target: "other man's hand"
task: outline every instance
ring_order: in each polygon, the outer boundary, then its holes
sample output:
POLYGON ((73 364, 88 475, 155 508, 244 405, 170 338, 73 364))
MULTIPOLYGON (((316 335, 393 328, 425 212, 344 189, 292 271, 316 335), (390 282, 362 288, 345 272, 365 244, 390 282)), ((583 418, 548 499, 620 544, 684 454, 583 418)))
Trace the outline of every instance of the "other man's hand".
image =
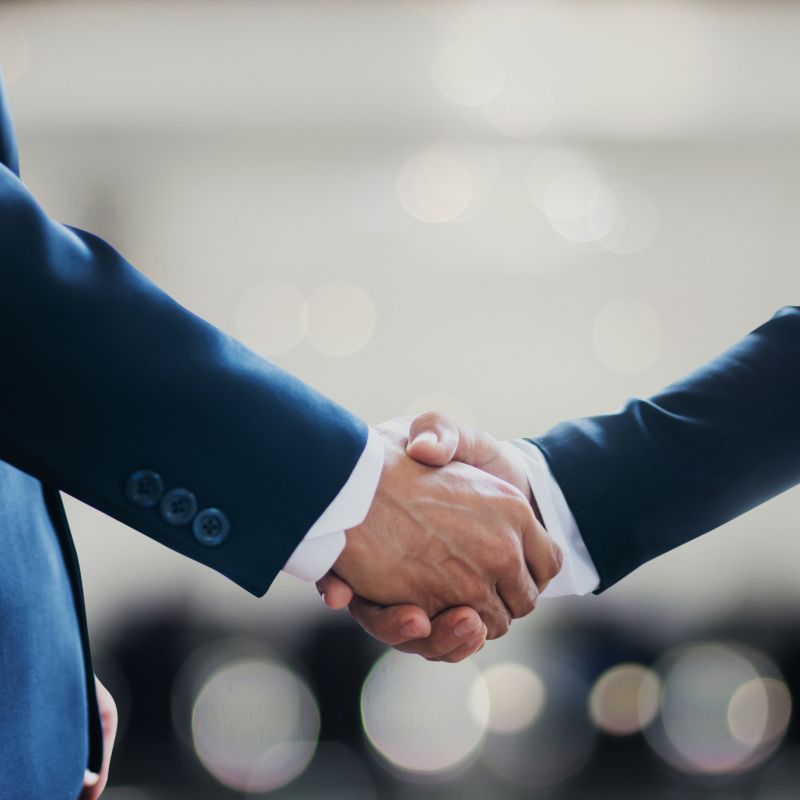
POLYGON ((95 676, 95 683, 103 737, 103 760, 99 773, 92 773, 87 770, 84 777, 84 785, 79 800, 97 800, 101 795, 108 781, 111 757, 115 741, 118 723, 118 714, 115 702, 112 696, 99 680, 95 676))

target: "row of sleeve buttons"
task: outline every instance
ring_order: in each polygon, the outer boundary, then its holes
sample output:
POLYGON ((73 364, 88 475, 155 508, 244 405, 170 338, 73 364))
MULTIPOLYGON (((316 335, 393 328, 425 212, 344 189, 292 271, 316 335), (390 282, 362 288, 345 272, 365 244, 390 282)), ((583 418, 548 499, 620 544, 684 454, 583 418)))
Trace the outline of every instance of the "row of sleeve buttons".
POLYGON ((151 470, 139 470, 130 475, 126 483, 125 494, 130 503, 136 507, 149 509, 158 506, 162 519, 170 525, 180 526, 191 523, 193 536, 201 544, 207 546, 217 546, 227 538, 230 529, 230 525, 226 515, 218 508, 208 508, 198 511, 198 503, 194 493, 184 488, 174 488, 166 491, 162 478, 158 473, 151 470))

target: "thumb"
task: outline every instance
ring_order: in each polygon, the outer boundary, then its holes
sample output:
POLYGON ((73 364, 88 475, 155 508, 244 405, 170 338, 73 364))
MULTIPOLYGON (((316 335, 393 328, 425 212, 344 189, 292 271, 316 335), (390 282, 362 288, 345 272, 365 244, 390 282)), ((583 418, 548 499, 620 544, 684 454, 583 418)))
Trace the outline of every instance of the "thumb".
POLYGON ((409 443, 406 448, 406 453, 417 461, 433 466, 443 466, 454 460, 479 468, 486 468, 502 457, 501 443, 489 434, 478 428, 459 425, 448 416, 440 412, 427 412, 416 417, 411 423, 409 433, 409 443))
POLYGON ((460 431, 455 422, 446 415, 439 412, 427 412, 419 415, 411 422, 406 450, 407 455, 418 462, 432 466, 443 466, 449 463, 453 458, 459 445, 460 431))
POLYGON ((331 571, 327 573, 316 584, 318 590, 325 604, 329 607, 335 609, 339 609, 346 608, 352 600, 354 595, 352 588, 344 581, 331 571))

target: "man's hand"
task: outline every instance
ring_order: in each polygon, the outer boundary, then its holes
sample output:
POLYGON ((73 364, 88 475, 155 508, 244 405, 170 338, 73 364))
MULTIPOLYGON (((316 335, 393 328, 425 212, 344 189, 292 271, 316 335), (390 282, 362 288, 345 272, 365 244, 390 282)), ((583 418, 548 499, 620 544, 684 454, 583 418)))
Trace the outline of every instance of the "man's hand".
POLYGON ((96 691, 103 735, 103 760, 99 774, 86 771, 84 779, 84 785, 79 800, 97 800, 105 788, 108 780, 111 757, 116 735, 118 722, 118 714, 115 702, 112 696, 95 676, 96 691))
MULTIPOLYGON (((370 512, 362 525, 348 531, 346 547, 332 571, 358 595, 382 606, 418 606, 426 619, 455 606, 469 606, 481 617, 488 639, 502 636, 508 629, 511 619, 526 615, 534 608, 539 589, 558 572, 558 557, 546 533, 536 519, 526 495, 506 481, 467 464, 455 462, 435 469, 417 462, 404 452, 408 441, 400 424, 381 428, 386 448, 385 467, 370 512)), ((396 610, 389 615, 398 619, 396 610)))
MULTIPOLYGON (((370 602, 354 594, 349 585, 330 573, 319 582, 318 587, 328 605, 334 608, 349 606, 350 611, 366 631, 376 638, 405 652, 416 653, 431 660, 460 661, 480 649, 486 639, 486 631, 477 612, 466 606, 451 608, 430 619, 422 608, 407 604, 387 607, 370 602)), ((455 459, 488 472, 515 486, 535 508, 522 456, 511 444, 499 442, 483 431, 457 425, 443 414, 432 412, 417 417, 411 422, 406 453, 417 461, 436 466, 444 465, 455 459)), ((525 549, 526 560, 541 592, 561 567, 561 552, 539 525, 540 536, 525 549), (550 549, 542 547, 545 542, 550 549)), ((402 427, 402 419, 392 424, 402 427)))

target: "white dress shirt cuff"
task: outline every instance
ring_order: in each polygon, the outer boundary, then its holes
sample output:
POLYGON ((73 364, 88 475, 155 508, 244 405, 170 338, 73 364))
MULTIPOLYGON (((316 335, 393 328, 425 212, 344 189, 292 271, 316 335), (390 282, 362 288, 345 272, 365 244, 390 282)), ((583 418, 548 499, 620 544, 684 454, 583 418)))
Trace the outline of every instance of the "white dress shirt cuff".
POLYGON ((541 451, 529 442, 521 439, 510 443, 524 454, 529 482, 549 535, 561 547, 564 557, 563 564, 560 572, 550 583, 542 594, 544 598, 587 594, 597 588, 600 582, 599 575, 579 531, 577 524, 564 496, 541 451))
POLYGON ((358 525, 365 519, 373 500, 383 468, 384 450, 380 434, 370 427, 366 446, 348 479, 337 495, 309 530, 292 554, 284 567, 285 572, 306 581, 317 581, 328 572, 344 549, 346 542, 345 531, 358 525))

